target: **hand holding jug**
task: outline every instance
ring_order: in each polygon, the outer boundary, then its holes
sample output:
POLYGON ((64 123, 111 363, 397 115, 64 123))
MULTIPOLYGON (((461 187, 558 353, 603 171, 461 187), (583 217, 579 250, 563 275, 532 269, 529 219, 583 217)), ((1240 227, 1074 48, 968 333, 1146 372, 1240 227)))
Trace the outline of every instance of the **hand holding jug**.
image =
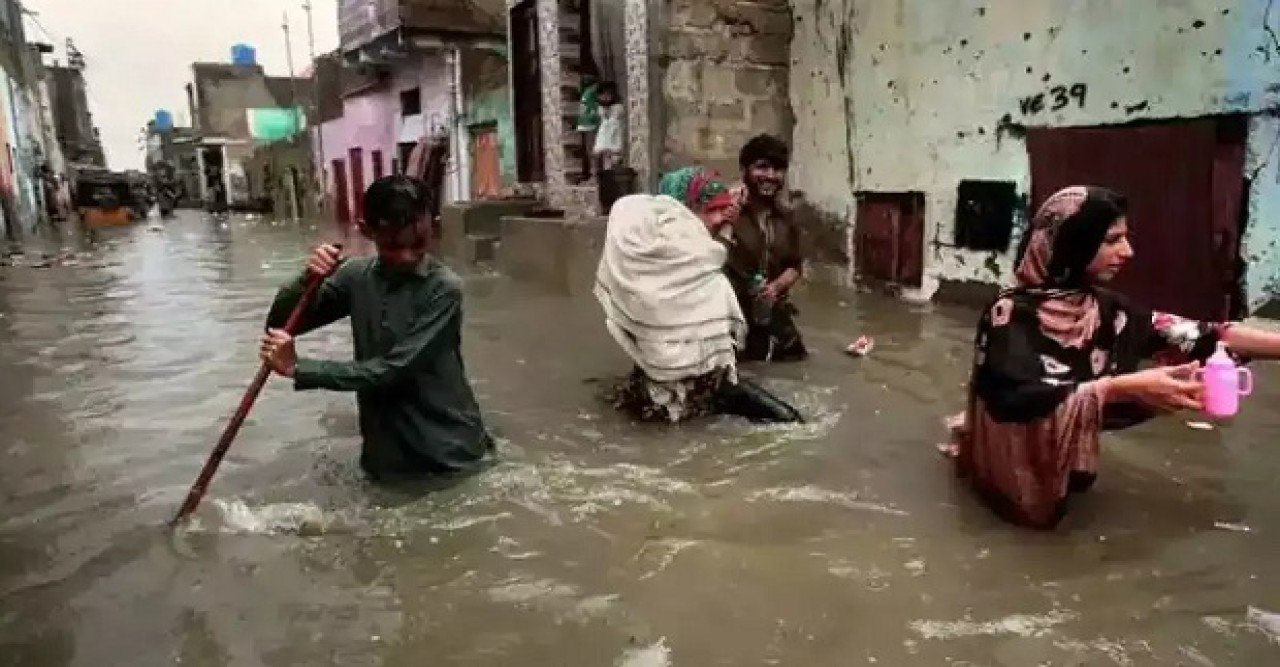
POLYGON ((1249 369, 1238 366, 1227 352, 1225 343, 1219 341, 1216 352, 1204 363, 1204 367, 1197 372, 1197 378, 1204 383, 1204 412, 1210 416, 1223 418, 1233 416, 1238 412, 1240 397, 1249 395, 1253 388, 1253 377, 1249 369))

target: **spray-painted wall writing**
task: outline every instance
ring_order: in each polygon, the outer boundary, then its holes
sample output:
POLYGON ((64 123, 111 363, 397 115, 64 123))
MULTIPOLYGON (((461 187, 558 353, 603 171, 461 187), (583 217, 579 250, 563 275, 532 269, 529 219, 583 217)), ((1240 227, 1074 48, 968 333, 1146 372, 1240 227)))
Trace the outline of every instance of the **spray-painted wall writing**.
POLYGON ((1043 92, 1022 98, 1019 103, 1021 114, 1026 115, 1032 115, 1048 111, 1059 111, 1074 103, 1078 107, 1083 109, 1086 104, 1088 85, 1084 83, 1075 83, 1070 85, 1060 85, 1054 86, 1043 92))

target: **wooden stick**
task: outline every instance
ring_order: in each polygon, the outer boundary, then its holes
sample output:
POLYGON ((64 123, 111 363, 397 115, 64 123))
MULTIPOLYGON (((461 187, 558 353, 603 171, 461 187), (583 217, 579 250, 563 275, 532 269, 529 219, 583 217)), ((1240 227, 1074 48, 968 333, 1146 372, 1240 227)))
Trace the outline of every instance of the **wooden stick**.
MULTIPOLYGON (((196 510, 207 490, 208 486, 244 422, 271 373, 270 367, 264 362, 261 366, 220 438, 190 490, 183 504, 170 524, 170 528, 175 527, 192 514, 196 510)), ((283 328, 286 333, 292 334, 309 308, 324 280, 324 276, 312 274, 309 278, 305 291, 295 306, 283 328)))

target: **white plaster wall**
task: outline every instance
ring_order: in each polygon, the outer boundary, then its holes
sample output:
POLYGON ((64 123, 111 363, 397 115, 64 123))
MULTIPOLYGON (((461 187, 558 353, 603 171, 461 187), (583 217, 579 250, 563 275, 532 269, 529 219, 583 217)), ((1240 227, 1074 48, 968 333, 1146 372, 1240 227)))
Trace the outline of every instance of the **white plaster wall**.
MULTIPOLYGON (((940 278, 997 282, 1009 277, 1012 251, 998 256, 949 248, 957 183, 966 178, 1014 180, 1027 192, 1030 166, 1022 141, 996 132, 1002 121, 1035 126, 1097 125, 1228 112, 1256 112, 1275 107, 1280 89, 1280 54, 1263 29, 1268 0, 1071 0, 1069 12, 1061 0, 793 0, 797 19, 792 49, 791 95, 797 118, 792 184, 829 212, 845 214, 856 190, 922 190, 927 196, 925 297, 933 293, 940 278), (1060 110, 1024 113, 1019 101, 1057 86, 1087 85, 1083 106, 1073 101, 1060 110)), ((1272 120, 1258 120, 1250 136, 1251 148, 1262 171, 1248 205, 1253 217, 1243 243, 1252 259, 1247 280, 1251 305, 1261 303, 1265 285, 1280 285, 1279 223, 1280 191, 1274 172, 1280 149, 1265 155, 1280 130, 1272 120)), ((1267 20, 1280 32, 1279 5, 1267 20)))
POLYGON ((411 61, 395 72, 392 82, 396 107, 396 136, 399 141, 416 141, 420 138, 449 127, 449 72, 443 53, 431 53, 411 61), (401 119, 399 108, 399 93, 416 87, 420 88, 422 114, 401 119))

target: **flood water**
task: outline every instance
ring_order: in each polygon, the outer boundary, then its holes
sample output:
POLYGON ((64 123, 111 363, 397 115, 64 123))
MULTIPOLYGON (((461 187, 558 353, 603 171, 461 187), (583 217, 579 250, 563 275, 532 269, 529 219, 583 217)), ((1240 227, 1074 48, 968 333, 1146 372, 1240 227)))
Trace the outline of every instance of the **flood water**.
MULTIPOLYGON (((500 444, 501 463, 481 476, 423 498, 369 486, 358 471, 355 409, 351 395, 294 392, 283 379, 269 383, 190 529, 174 534, 165 528, 256 368, 256 340, 274 287, 294 274, 321 230, 234 218, 223 224, 189 212, 160 231, 141 226, 64 242, 80 253, 41 269, 22 259, 0 273, 0 665, 347 665, 693 666, 730 665, 1271 665, 1280 656, 1280 501, 1280 372, 1259 370, 1257 391, 1235 424, 1204 432, 1173 418, 1107 440, 1100 482, 1053 535, 1028 532, 1000 524, 970 498, 935 449, 942 417, 960 406, 974 312, 959 307, 911 306, 871 295, 807 294, 800 317, 815 357, 803 364, 757 370, 767 383, 813 418, 804 427, 754 427, 728 418, 673 427, 630 425, 598 401, 594 379, 621 373, 629 366, 604 332, 598 308, 589 296, 559 294, 479 270, 467 274, 465 350, 473 380, 500 444), (859 332, 876 336, 878 346, 866 360, 843 357, 839 349, 859 332)), ((349 356, 349 331, 338 325, 304 338, 304 355, 349 356)))

